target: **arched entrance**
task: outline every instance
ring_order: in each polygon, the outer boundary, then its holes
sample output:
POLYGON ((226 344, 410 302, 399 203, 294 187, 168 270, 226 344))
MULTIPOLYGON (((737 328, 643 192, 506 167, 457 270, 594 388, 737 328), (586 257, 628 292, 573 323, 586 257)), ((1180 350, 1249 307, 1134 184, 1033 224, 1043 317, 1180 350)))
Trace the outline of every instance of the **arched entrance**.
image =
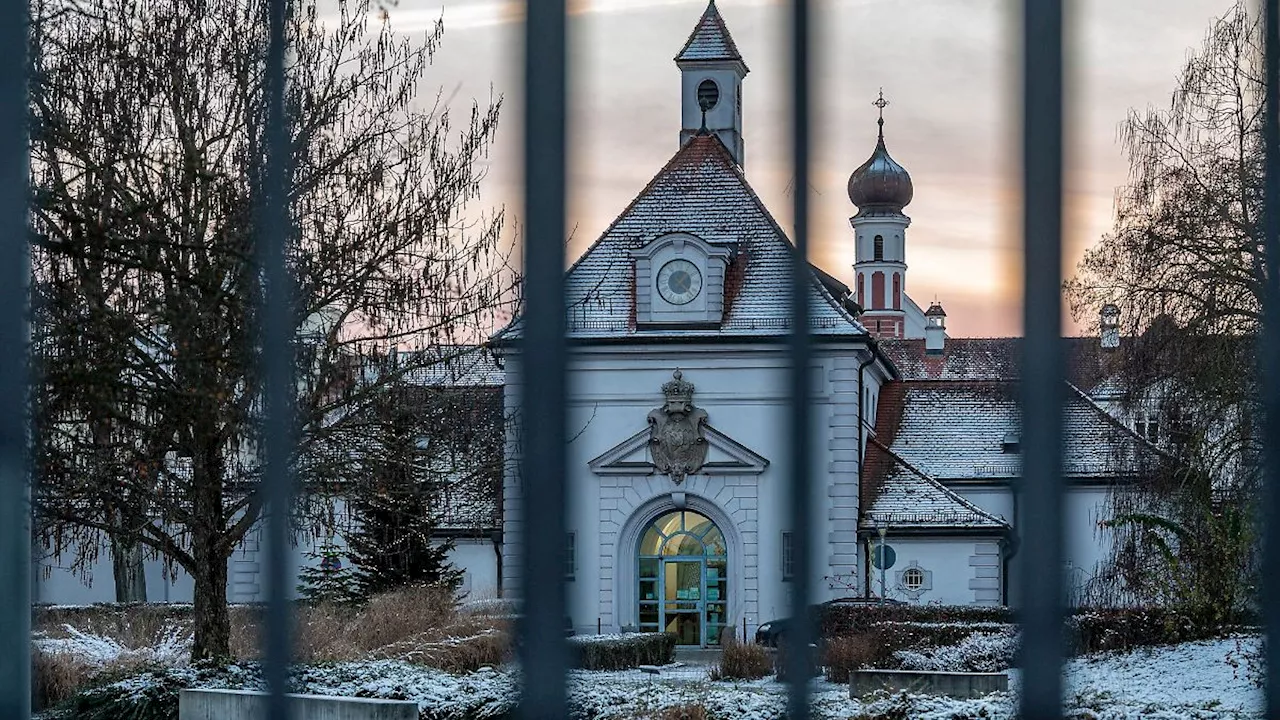
POLYGON ((713 521, 700 513, 687 509, 665 513, 652 522, 641 537, 638 549, 638 580, 639 626, 642 631, 665 631, 675 633, 683 645, 716 645, 728 620, 727 548, 723 534, 713 521))

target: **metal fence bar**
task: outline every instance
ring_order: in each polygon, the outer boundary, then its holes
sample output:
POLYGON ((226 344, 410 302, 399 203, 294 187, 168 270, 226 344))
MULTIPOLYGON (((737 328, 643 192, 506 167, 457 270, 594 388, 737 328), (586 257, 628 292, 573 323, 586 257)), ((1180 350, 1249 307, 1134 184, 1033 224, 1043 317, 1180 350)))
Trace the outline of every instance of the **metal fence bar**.
MULTIPOLYGON (((26 68, 28 9, 25 0, 4 0, 0 7, 0 179, 0 226, 7 230, 0 248, 0 398, 24 398, 28 392, 28 334, 26 320, 28 276, 27 236, 28 155, 26 68)), ((30 513, 27 456, 27 413, 12 406, 0 415, 0 579, 0 648, 7 649, 0 653, 0 718, 28 719, 31 693, 30 670, 31 548, 30 543, 30 513)))
POLYGON ((1280 524, 1277 520, 1280 516, 1280 277, 1276 271, 1276 264, 1280 259, 1280 111, 1280 36, 1280 9, 1276 0, 1263 0, 1265 90, 1263 130, 1265 169, 1263 220, 1263 255, 1264 301, 1259 360, 1259 373, 1263 398, 1263 473, 1264 503, 1261 521, 1265 525, 1262 605, 1266 628, 1266 666, 1269 679, 1265 684, 1267 717, 1276 717, 1280 710, 1280 682, 1274 681, 1275 673, 1280 672, 1280 645, 1276 642, 1280 624, 1280 524))
POLYGON ((530 720, 564 720, 566 713, 565 676, 568 650, 563 635, 565 587, 566 362, 564 284, 565 207, 566 33, 565 0, 529 0, 526 4, 525 48, 524 203, 526 237, 524 246, 525 302, 521 378, 521 578, 523 613, 519 625, 520 657, 524 681, 520 717, 530 720))
POLYGON ((1061 442, 1064 371, 1061 349, 1061 255, 1063 163, 1063 17, 1061 0, 1025 0, 1023 7, 1023 106, 1024 349, 1021 367, 1023 472, 1019 493, 1024 571, 1022 575, 1022 673, 1021 717, 1030 720, 1061 717, 1063 643, 1062 634, 1062 517, 1061 442))
POLYGON ((290 656, 289 545, 288 532, 293 483, 288 462, 295 444, 293 402, 294 342, 292 281, 286 263, 289 221, 287 182, 288 142, 285 111, 285 24, 289 0, 268 0, 268 42, 265 75, 266 118, 264 144, 266 153, 259 221, 258 254, 265 290, 261 295, 261 361, 265 398, 263 489, 267 510, 266 574, 268 586, 265 644, 265 675, 270 693, 267 716, 273 720, 286 720, 290 713, 286 693, 290 656))
POLYGON ((812 353, 809 323, 809 296, 813 277, 808 265, 810 113, 810 0, 791 0, 792 127, 794 252, 792 266, 791 327, 789 341, 790 370, 789 443, 791 473, 788 479, 790 518, 794 541, 793 555, 796 581, 793 585, 792 612, 799 620, 790 631, 789 650, 785 658, 789 687, 788 719, 809 720, 808 686, 813 658, 809 648, 816 633, 810 608, 814 525, 812 521, 812 465, 810 449, 810 364, 812 353))

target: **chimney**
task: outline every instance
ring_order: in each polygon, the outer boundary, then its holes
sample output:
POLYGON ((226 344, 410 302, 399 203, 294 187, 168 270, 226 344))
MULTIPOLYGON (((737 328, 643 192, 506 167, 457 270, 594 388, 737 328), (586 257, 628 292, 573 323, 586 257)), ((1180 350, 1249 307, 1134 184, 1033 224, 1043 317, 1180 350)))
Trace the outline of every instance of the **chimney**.
POLYGON ((1120 330, 1119 325, 1120 309, 1116 304, 1108 303, 1101 308, 1100 319, 1100 329, 1101 333, 1100 344, 1103 349, 1114 350, 1120 346, 1120 330))
POLYGON ((941 305, 935 300, 925 313, 925 349, 926 355, 939 355, 944 352, 945 346, 946 332, 945 328, 946 314, 941 305))

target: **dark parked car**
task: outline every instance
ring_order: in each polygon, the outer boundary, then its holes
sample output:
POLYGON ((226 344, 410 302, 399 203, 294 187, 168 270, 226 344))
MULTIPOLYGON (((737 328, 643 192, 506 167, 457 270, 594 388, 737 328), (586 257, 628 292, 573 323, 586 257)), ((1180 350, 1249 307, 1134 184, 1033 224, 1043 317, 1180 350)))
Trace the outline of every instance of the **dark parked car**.
MULTIPOLYGON (((824 614, 829 608, 844 607, 866 607, 882 605, 907 605, 904 601, 892 599, 864 598, 836 598, 811 607, 811 611, 819 626, 821 626, 824 614)), ((760 625, 755 636, 755 640, 758 645, 775 648, 784 642, 788 629, 794 621, 793 617, 769 621, 760 625)))

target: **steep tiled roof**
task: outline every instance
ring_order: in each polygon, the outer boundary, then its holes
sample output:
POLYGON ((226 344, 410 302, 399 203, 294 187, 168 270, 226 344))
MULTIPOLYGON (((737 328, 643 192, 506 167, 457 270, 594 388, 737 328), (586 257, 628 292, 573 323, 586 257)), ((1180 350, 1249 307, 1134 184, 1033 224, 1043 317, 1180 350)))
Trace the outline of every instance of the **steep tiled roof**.
MULTIPOLYGON (((1022 338, 947 338, 943 353, 934 356, 926 353, 923 340, 883 340, 879 346, 905 380, 1008 381, 1016 381, 1020 376, 1022 338)), ((1063 337, 1067 376, 1071 383, 1090 392, 1115 375, 1114 364, 1121 361, 1122 355, 1102 349, 1097 337, 1063 337)))
MULTIPOLYGON (((727 149, 713 133, 693 136, 569 270, 565 282, 569 338, 726 337, 782 336, 790 332, 789 273, 794 247, 752 189, 727 149), (736 254, 726 273, 724 316, 719 327, 636 330, 634 314, 634 278, 630 251, 672 232, 690 233, 709 243, 736 245, 736 254)), ((811 281, 810 324, 812 334, 826 336, 863 336, 866 330, 815 276, 811 281)), ((517 336, 521 326, 518 319, 499 335, 499 339, 517 336)))
POLYGON ((676 62, 703 60, 730 60, 742 62, 742 58, 713 0, 711 0, 703 14, 682 49, 675 58, 676 62))
MULTIPOLYGON (((928 476, 944 480, 1008 479, 1020 475, 1020 449, 1006 446, 1006 439, 1017 443, 1020 431, 1018 386, 1015 382, 965 381, 909 381, 889 384, 881 393, 878 422, 895 423, 882 434, 877 422, 877 437, 899 457, 928 476)), ((1081 480, 1129 477, 1142 472, 1146 461, 1155 459, 1155 451, 1072 386, 1064 410, 1064 476, 1081 480)), ((887 465, 867 464, 871 491, 891 477, 887 465)))
POLYGON ((867 444, 867 451, 885 471, 877 485, 877 490, 863 514, 861 524, 866 529, 883 522, 899 530, 906 528, 957 528, 1003 530, 1009 527, 1006 521, 982 510, 911 465, 876 440, 867 444))
POLYGON ((405 379, 408 383, 433 386, 460 386, 499 387, 504 384, 505 372, 498 364, 492 352, 484 346, 471 346, 458 345, 439 347, 424 351, 412 351, 427 354, 418 361, 429 363, 408 373, 405 379))

